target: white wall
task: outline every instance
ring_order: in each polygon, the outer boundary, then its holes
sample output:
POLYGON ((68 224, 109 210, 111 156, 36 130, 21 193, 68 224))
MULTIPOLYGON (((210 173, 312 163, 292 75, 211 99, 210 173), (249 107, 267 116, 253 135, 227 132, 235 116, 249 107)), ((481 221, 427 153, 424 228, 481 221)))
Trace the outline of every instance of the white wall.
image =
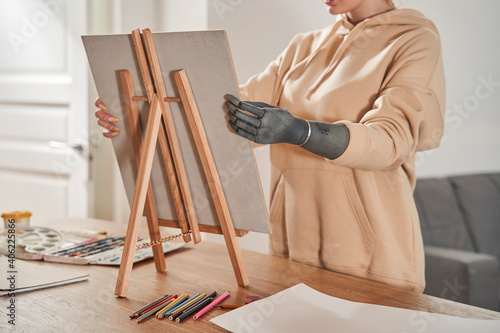
POLYGON ((413 0, 407 6, 419 9, 434 21, 440 32, 442 41, 444 62, 447 84, 447 114, 445 124, 445 136, 440 147, 433 151, 421 153, 417 162, 417 175, 422 177, 438 175, 460 174, 473 172, 500 171, 500 66, 498 62, 500 58, 500 22, 497 17, 500 7, 500 2, 495 0, 483 0, 474 2, 475 6, 471 7, 471 2, 462 0, 413 0), (496 83, 492 85, 484 84, 490 77, 496 83))

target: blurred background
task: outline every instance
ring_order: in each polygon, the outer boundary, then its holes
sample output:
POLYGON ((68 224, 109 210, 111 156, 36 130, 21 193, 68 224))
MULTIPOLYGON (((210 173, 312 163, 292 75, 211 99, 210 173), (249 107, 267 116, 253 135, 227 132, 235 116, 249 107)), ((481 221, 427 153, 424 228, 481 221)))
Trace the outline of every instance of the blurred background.
MULTIPOLYGON (((335 18, 327 13, 321 0, 309 1, 295 0, 90 0, 9 0, 0 2, 0 212, 27 210, 33 212, 32 225, 42 225, 44 221, 74 217, 92 217, 124 223, 128 223, 129 207, 110 141, 103 138, 94 117, 96 94, 81 40, 80 35, 128 33, 137 28, 151 28, 154 32, 217 29, 227 30, 238 80, 242 84, 252 75, 258 73, 284 49, 295 34, 325 27, 334 23, 335 18)), ((462 0, 400 0, 398 6, 418 9, 435 22, 441 34, 447 83, 447 109, 445 135, 440 148, 419 154, 417 160, 417 176, 422 177, 456 175, 500 170, 500 46, 498 34, 500 26, 497 16, 500 11, 500 2, 493 0, 468 1, 462 0)), ((256 149, 256 156, 266 199, 269 192, 269 169, 268 148, 256 149)), ((267 253, 267 236, 251 233, 240 240, 240 246, 267 253)), ((207 235, 209 240, 222 241, 221 236, 207 235)))

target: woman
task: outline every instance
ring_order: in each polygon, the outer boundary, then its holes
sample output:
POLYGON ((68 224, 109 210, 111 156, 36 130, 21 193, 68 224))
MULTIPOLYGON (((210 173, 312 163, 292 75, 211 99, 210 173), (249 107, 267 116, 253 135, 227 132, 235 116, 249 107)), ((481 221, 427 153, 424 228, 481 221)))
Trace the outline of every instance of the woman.
MULTIPOLYGON (((240 88, 241 99, 253 102, 242 102, 232 95, 226 101, 231 126, 238 134, 258 143, 271 143, 271 189, 270 220, 271 226, 270 253, 326 269, 370 279, 408 290, 422 292, 425 286, 423 247, 418 217, 412 195, 415 184, 415 152, 438 147, 443 131, 445 89, 440 40, 435 25, 416 10, 396 9, 390 0, 324 0, 330 14, 340 14, 336 23, 326 29, 296 36, 282 54, 260 74, 253 77, 240 88)), ((108 137, 116 136, 115 124, 109 121, 110 115, 98 109, 99 124, 111 131, 103 134, 108 137)))

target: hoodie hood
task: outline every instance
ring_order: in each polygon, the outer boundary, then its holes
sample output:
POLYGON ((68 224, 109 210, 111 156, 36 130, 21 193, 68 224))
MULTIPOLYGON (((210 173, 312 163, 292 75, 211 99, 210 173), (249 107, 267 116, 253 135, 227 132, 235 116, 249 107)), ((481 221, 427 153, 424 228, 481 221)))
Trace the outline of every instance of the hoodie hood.
POLYGON ((346 14, 337 15, 337 21, 342 21, 342 24, 346 29, 351 30, 361 25, 368 27, 382 25, 405 25, 425 27, 429 28, 437 32, 437 31, 433 23, 420 12, 413 9, 395 9, 368 18, 355 25, 350 22, 346 14))
POLYGON ((323 50, 328 49, 335 35, 343 36, 344 40, 332 58, 329 65, 320 75, 307 91, 306 98, 309 98, 331 73, 342 58, 347 50, 351 45, 356 44, 361 49, 366 45, 369 40, 383 34, 386 29, 392 30, 389 35, 395 35, 401 32, 418 28, 427 28, 438 34, 435 25, 420 12, 412 9, 395 9, 366 19, 355 25, 350 22, 346 14, 338 15, 336 23, 328 29, 329 31, 321 42, 316 50, 312 52, 306 61, 308 65, 316 55, 323 50))

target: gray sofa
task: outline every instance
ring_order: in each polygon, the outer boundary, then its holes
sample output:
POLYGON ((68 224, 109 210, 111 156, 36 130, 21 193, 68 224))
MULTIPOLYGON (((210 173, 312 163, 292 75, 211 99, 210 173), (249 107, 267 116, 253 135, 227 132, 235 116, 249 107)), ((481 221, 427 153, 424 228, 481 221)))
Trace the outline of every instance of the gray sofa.
POLYGON ((500 305, 500 173, 490 173, 488 174, 475 174, 442 178, 418 179, 414 195, 420 219, 425 252, 426 268, 426 289, 423 293, 497 311, 500 305))

